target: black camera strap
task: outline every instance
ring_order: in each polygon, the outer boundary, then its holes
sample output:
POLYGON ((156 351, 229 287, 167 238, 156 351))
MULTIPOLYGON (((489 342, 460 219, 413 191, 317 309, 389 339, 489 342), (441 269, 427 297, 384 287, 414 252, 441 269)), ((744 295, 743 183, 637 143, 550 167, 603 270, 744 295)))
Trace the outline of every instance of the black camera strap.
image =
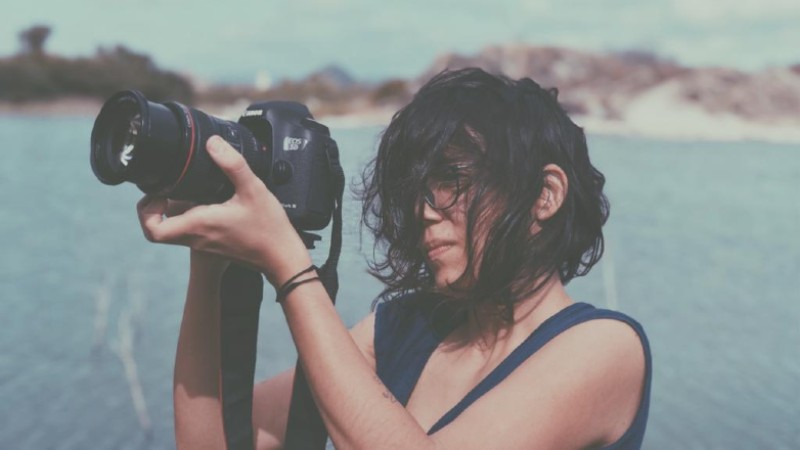
POLYGON ((240 265, 230 264, 223 275, 220 294, 220 378, 220 389, 226 447, 229 450, 254 450, 254 437, 252 425, 252 416, 253 394, 259 314, 263 293, 263 279, 260 273, 240 265))
MULTIPOLYGON (((294 383, 284 444, 285 450, 321 450, 325 448, 328 433, 312 395, 299 359, 296 365, 294 383)), ((344 173, 339 161, 339 153, 335 142, 331 141, 327 151, 330 172, 334 178, 335 198, 336 203, 333 215, 333 223, 328 261, 319 269, 319 275, 329 296, 334 303, 338 292, 338 275, 337 271, 338 261, 341 253, 342 237, 342 203, 345 181, 344 173)))
MULTIPOLYGON (((260 273, 232 263, 223 275, 220 297, 221 305, 220 331, 221 353, 221 396, 224 433, 227 450, 252 450, 254 446, 254 435, 252 425, 252 409, 259 312, 263 294, 263 279, 260 273)), ((327 432, 313 398, 299 360, 296 369, 284 447, 289 450, 307 450, 324 449, 327 439, 327 432)), ((342 237, 342 207, 345 179, 336 143, 331 139, 326 150, 330 172, 335 192, 332 230, 328 259, 318 272, 320 278, 330 298, 334 303, 338 290, 338 261, 341 253, 342 237)), ((307 247, 313 248, 313 244, 319 237, 307 232, 299 231, 307 247)))

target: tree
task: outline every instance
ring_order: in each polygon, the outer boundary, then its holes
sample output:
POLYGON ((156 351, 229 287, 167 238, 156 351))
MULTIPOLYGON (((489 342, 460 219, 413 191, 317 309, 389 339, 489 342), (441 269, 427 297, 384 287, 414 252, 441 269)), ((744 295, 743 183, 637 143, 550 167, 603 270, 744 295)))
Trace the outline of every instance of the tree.
POLYGON ((52 31, 50 27, 45 25, 36 25, 24 30, 19 33, 19 38, 21 42, 23 54, 41 55, 44 54, 44 47, 46 42, 52 31))

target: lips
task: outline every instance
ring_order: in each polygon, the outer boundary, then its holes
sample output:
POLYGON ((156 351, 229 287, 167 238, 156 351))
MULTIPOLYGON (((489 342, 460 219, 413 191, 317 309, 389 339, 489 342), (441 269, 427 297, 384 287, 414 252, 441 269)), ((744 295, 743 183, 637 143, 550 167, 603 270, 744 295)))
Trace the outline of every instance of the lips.
POLYGON ((424 246, 427 250, 427 255, 429 260, 434 260, 446 252, 453 247, 453 243, 441 241, 436 241, 424 246))

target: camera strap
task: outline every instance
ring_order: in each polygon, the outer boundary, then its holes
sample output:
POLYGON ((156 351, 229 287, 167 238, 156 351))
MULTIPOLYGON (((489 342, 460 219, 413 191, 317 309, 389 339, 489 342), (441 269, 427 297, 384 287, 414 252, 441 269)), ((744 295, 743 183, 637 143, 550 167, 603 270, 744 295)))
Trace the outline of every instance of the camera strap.
MULTIPOLYGON (((223 426, 227 450, 253 450, 255 441, 252 423, 252 412, 259 312, 263 294, 263 279, 260 273, 232 263, 223 275, 220 296, 220 339, 221 349, 220 390, 222 406, 223 426)), ((284 447, 290 450, 305 450, 324 449, 327 439, 327 431, 312 396, 299 360, 296 369, 284 447)), ((339 153, 335 142, 331 139, 325 150, 335 191, 333 221, 328 259, 317 272, 330 298, 334 303, 338 290, 338 261, 341 253, 342 237, 342 203, 345 179, 339 160, 339 153)), ((307 247, 313 248, 313 244, 319 237, 307 232, 299 231, 307 247)))
POLYGON ((240 265, 230 264, 223 274, 220 293, 220 391, 222 407, 223 427, 227 450, 254 450, 254 437, 252 423, 253 394, 259 314, 263 293, 263 279, 260 273, 240 265))
MULTIPOLYGON (((324 450, 328 437, 328 433, 312 395, 299 359, 295 369, 295 375, 284 444, 284 448, 288 450, 324 450)), ((330 141, 326 152, 335 190, 335 208, 333 214, 333 224, 331 234, 331 241, 328 259, 318 272, 324 286, 329 296, 334 303, 338 290, 338 276, 337 271, 338 261, 341 253, 342 237, 342 203, 345 181, 344 173, 339 161, 339 153, 335 142, 330 141)))

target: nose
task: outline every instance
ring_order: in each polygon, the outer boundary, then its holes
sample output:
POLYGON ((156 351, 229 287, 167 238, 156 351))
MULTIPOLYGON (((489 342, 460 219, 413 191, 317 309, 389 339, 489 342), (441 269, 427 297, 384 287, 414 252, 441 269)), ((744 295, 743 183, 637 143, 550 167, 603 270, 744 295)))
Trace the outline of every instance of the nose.
POLYGON ((440 222, 443 218, 443 212, 435 209, 426 201, 423 198, 420 203, 421 213, 421 217, 424 222, 440 222))

